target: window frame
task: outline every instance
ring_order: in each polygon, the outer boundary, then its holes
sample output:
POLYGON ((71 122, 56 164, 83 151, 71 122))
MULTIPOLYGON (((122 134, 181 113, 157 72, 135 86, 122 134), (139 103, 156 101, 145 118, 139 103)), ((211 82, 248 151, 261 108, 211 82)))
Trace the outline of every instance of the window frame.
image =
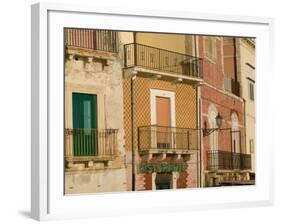
POLYGON ((212 36, 205 36, 204 39, 204 51, 206 58, 212 62, 216 62, 217 58, 216 45, 216 38, 218 37, 212 36), (207 42, 209 39, 210 43, 208 45, 207 42), (210 45, 212 49, 209 49, 210 45))
POLYGON ((254 102, 255 100, 255 85, 254 85, 255 83, 253 81, 249 80, 248 83, 248 96, 250 100, 250 101, 254 102))

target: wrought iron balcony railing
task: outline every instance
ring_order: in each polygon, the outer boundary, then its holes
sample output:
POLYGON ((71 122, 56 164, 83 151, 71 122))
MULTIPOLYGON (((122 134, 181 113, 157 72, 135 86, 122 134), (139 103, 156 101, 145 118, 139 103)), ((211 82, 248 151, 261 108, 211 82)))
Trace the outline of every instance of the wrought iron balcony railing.
POLYGON ((199 146, 198 139, 200 132, 198 129, 179 128, 175 127, 168 127, 153 125, 149 126, 143 126, 138 128, 138 147, 140 151, 155 150, 168 151, 173 150, 171 151, 180 150, 198 150, 199 146))
POLYGON ((128 68, 138 66, 149 69, 155 70, 172 73, 180 74, 186 76, 198 78, 202 78, 203 73, 202 72, 202 62, 201 58, 196 57, 167 50, 140 44, 132 43, 124 45, 125 61, 125 67, 128 68))
POLYGON ((251 168, 251 155, 249 154, 236 153, 227 151, 223 151, 217 150, 219 151, 208 151, 208 165, 207 163, 208 170, 235 170, 233 169, 240 170, 250 170, 251 168))
POLYGON ((117 139, 118 129, 106 129, 102 130, 92 129, 65 129, 66 151, 66 157, 79 157, 102 156, 112 156, 116 155, 118 143, 117 145, 117 139))
POLYGON ((65 44, 68 46, 102 51, 116 53, 118 52, 118 32, 105 30, 84 29, 72 28, 66 28, 65 31, 65 44))

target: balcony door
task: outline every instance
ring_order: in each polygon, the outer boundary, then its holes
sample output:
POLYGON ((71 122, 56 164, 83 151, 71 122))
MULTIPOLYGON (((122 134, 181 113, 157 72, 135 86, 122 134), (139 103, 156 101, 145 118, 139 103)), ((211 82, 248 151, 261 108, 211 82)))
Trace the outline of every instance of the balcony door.
POLYGON ((171 148, 171 105, 170 98, 168 97, 163 97, 157 96, 156 99, 156 115, 157 135, 157 148, 171 148))
POLYGON ((232 145, 231 149, 232 147, 232 152, 235 153, 239 153, 241 152, 240 145, 240 137, 239 122, 238 117, 236 113, 232 113, 231 118, 232 127, 231 130, 232 145))
MULTIPOLYGON (((209 147, 211 158, 210 156, 209 166, 213 168, 214 169, 219 169, 219 168, 221 165, 219 159, 219 154, 218 149, 219 151, 218 138, 218 131, 216 130, 209 135, 209 147)), ((212 129, 218 128, 216 122, 216 117, 218 114, 218 112, 216 108, 213 104, 211 104, 208 109, 208 118, 209 128, 212 129)))
POLYGON ((97 127, 97 95, 93 94, 73 93, 72 96, 72 101, 73 133, 73 152, 74 156, 95 156, 97 153, 97 134, 98 136, 97 127))
POLYGON ((151 121, 152 128, 151 135, 151 147, 160 149, 173 148, 173 127, 175 127, 175 93, 171 91, 168 91, 156 89, 150 89, 151 121))

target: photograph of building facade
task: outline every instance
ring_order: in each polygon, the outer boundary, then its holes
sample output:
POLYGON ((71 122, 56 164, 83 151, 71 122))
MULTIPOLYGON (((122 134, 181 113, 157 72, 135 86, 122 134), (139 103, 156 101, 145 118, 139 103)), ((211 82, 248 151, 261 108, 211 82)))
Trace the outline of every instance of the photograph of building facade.
POLYGON ((133 32, 121 32, 102 30, 67 28, 64 35, 65 53, 65 187, 65 194, 132 191, 189 188, 224 185, 249 184, 250 174, 255 172, 251 165, 253 161, 254 133, 254 129, 246 127, 254 115, 254 111, 246 99, 249 80, 254 83, 254 77, 249 74, 250 70, 246 68, 240 69, 240 64, 254 68, 255 52, 254 48, 250 50, 251 54, 241 57, 243 51, 242 44, 248 39, 176 34, 133 32))

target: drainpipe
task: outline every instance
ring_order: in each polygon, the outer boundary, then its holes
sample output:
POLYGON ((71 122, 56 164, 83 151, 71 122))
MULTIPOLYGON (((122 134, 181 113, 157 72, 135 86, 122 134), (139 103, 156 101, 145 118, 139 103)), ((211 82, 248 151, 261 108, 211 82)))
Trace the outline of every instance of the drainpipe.
POLYGON ((134 107, 135 103, 134 94, 134 81, 136 77, 137 72, 135 71, 132 72, 131 83, 131 135, 132 133, 131 137, 132 157, 132 191, 135 191, 135 175, 136 171, 135 166, 135 143, 134 145, 135 137, 135 114, 134 107))
MULTIPOLYGON (((199 113, 200 109, 199 108, 199 93, 198 86, 196 86, 196 101, 197 107, 196 112, 197 110, 196 123, 196 127, 199 132, 197 134, 198 137, 197 144, 201 146, 201 139, 200 141, 201 135, 201 129, 199 127, 200 118, 198 117, 200 116, 199 113)), ((197 158, 196 157, 197 164, 197 187, 201 187, 201 147, 199 147, 199 153, 198 150, 196 154, 197 158)))
MULTIPOLYGON (((135 128, 134 130, 135 125, 134 104, 135 106, 134 93, 134 80, 136 77, 137 72, 136 71, 132 71, 131 78, 131 116, 131 139, 132 157, 132 191, 135 191, 135 143, 134 145, 135 137, 135 128)), ((136 66, 136 47, 134 44, 134 63, 136 66)), ((136 32, 133 32, 133 43, 136 43, 136 32)))
MULTIPOLYGON (((196 97, 197 111, 196 122, 197 130, 199 130, 198 137, 199 154, 199 156, 197 151, 197 185, 198 187, 202 187, 202 146, 202 142, 201 123, 201 91, 200 84, 196 86, 196 97)), ((197 42, 198 40, 198 36, 195 35, 193 36, 194 40, 194 54, 196 58, 198 54, 198 46, 197 42)))
POLYGON ((244 111, 244 140, 245 152, 247 155, 247 146, 246 131, 246 101, 244 97, 243 99, 243 105, 244 109, 243 107, 244 111))
POLYGON ((203 164, 203 152, 202 154, 203 146, 203 139, 202 125, 202 114, 201 97, 201 89, 200 84, 197 88, 197 93, 198 111, 198 117, 197 128, 199 131, 199 138, 198 142, 199 148, 199 187, 202 187, 203 185, 203 174, 202 176, 203 168, 202 170, 203 164))
POLYGON ((237 71, 238 73, 238 69, 237 65, 238 67, 237 62, 237 48, 236 43, 236 39, 234 36, 233 40, 234 48, 234 56, 235 60, 234 61, 235 65, 234 66, 235 80, 236 84, 238 82, 238 78, 237 75, 238 77, 237 71))

